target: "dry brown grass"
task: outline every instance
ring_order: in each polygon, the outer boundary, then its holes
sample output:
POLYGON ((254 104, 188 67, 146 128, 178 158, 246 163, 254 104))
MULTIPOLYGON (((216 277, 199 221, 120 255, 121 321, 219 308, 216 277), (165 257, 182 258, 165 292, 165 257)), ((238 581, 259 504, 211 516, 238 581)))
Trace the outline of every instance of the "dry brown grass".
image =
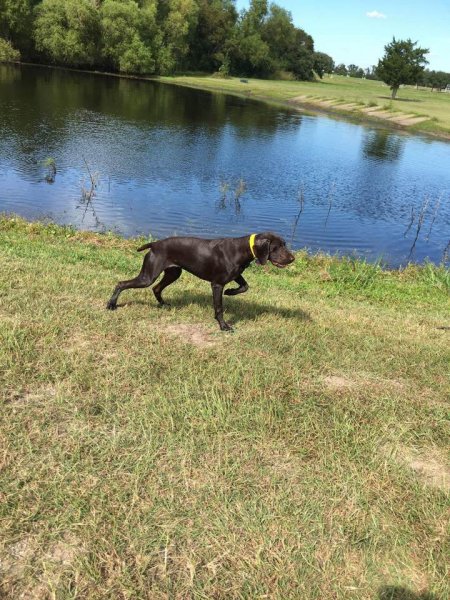
POLYGON ((448 447, 448 331, 436 329, 448 322, 448 295, 445 271, 411 268, 403 272, 382 272, 368 265, 300 254, 289 271, 249 269, 250 292, 241 298, 226 299, 227 318, 236 326, 234 335, 220 334, 213 318, 209 287, 186 275, 166 293, 173 308, 159 311, 151 292, 128 292, 115 314, 103 308, 116 280, 127 278, 142 261, 130 242, 86 243, 65 229, 0 220, 0 394, 0 596, 7 598, 105 599, 214 598, 440 600, 448 596, 448 471, 444 461, 448 447))

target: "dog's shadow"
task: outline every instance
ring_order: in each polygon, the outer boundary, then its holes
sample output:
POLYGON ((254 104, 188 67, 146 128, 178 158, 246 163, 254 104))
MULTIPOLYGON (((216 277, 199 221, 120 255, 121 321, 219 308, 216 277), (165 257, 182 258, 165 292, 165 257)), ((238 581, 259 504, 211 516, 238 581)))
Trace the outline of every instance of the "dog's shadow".
POLYGON ((417 593, 410 590, 406 588, 398 586, 382 586, 378 591, 378 596, 379 600, 440 600, 436 595, 425 591, 417 593))
MULTIPOLYGON (((228 320, 233 324, 243 321, 249 321, 262 314, 269 314, 279 316, 288 319, 296 319, 302 321, 312 321, 311 315, 299 308, 289 308, 266 303, 257 302, 241 297, 230 297, 224 295, 223 305, 225 310, 226 320, 228 320)), ((181 309, 192 304, 197 304, 209 310, 213 316, 214 312, 211 295, 188 291, 183 294, 175 294, 167 298, 167 308, 174 310, 181 309)), ((161 307, 156 303, 152 293, 152 298, 132 300, 117 304, 118 307, 129 306, 138 304, 157 308, 161 307)))

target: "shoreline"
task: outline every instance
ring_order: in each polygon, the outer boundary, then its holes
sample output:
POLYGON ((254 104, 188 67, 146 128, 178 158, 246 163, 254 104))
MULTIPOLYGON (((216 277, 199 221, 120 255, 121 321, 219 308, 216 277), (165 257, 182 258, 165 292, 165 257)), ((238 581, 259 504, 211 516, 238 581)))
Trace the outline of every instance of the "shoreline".
MULTIPOLYGON (((307 98, 301 100, 297 98, 278 99, 263 95, 250 92, 231 90, 225 87, 215 87, 207 85, 199 85, 189 82, 182 81, 182 76, 175 76, 174 78, 166 77, 159 77, 154 80, 164 83, 215 93, 222 93, 241 98, 253 100, 297 111, 311 116, 326 116, 356 124, 390 130, 401 133, 431 138, 442 141, 450 142, 450 132, 442 131, 431 131, 417 127, 412 127, 387 119, 381 119, 357 109, 350 111, 340 108, 340 106, 350 104, 350 101, 340 104, 331 104, 327 105, 328 101, 319 99, 315 101, 307 98)), ((372 107, 374 112, 383 111, 382 107, 372 107)), ((364 109, 372 108, 362 104, 359 108, 364 109)), ((214 82, 222 80, 211 78, 214 82)), ((432 118, 424 120, 429 123, 432 118)))
MULTIPOLYGON (((47 218, 29 220, 15 213, 0 213, 0 233, 13 230, 28 234, 32 236, 47 236, 66 239, 67 241, 107 248, 115 248, 135 252, 138 246, 151 241, 157 241, 156 237, 140 235, 129 237, 111 230, 103 231, 94 231, 78 228, 71 224, 61 224, 47 218)), ((323 264, 346 265, 356 265, 381 273, 401 276, 406 273, 419 273, 427 271, 431 268, 434 272, 441 272, 450 274, 450 267, 444 262, 436 263, 428 260, 422 263, 412 261, 398 266, 390 266, 380 258, 371 262, 363 257, 347 254, 331 253, 324 251, 311 251, 307 246, 293 251, 296 257, 318 267, 323 264)), ((450 278, 447 285, 450 293, 450 278)))
MULTIPOLYGON (((245 88, 231 89, 223 83, 228 82, 232 85, 245 81, 249 82, 282 84, 286 83, 293 84, 297 83, 306 85, 313 82, 283 82, 276 80, 243 80, 235 77, 227 79, 215 78, 207 75, 195 76, 178 75, 174 76, 149 76, 115 73, 107 71, 91 70, 29 62, 19 62, 15 63, 4 63, 19 66, 28 66, 126 79, 141 81, 149 81, 189 88, 214 93, 220 93, 256 101, 297 111, 312 116, 327 116, 356 124, 384 129, 392 130, 398 133, 407 133, 443 141, 450 142, 450 131, 442 130, 435 131, 420 127, 420 123, 406 124, 392 120, 403 113, 397 112, 388 113, 383 106, 371 106, 351 100, 337 101, 329 100, 312 96, 302 96, 278 98, 268 96, 262 93, 255 93, 252 89, 246 90, 245 88)), ((433 121, 433 117, 428 117, 423 122, 427 124, 433 121)), ((421 119, 420 115, 414 116, 413 121, 421 119)))

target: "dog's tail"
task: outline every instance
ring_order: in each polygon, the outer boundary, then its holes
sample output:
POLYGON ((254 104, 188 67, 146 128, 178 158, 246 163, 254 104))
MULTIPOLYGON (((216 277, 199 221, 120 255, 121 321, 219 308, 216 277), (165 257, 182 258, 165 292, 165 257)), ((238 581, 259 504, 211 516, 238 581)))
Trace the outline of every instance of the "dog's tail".
POLYGON ((153 242, 151 243, 147 243, 143 245, 138 248, 137 249, 138 252, 140 252, 149 248, 151 248, 153 242))

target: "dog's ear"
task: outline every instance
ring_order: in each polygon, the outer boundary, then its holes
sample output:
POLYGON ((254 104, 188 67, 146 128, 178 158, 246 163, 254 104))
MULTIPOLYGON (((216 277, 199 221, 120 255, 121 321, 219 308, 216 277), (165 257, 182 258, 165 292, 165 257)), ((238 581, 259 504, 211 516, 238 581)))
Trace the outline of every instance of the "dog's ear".
POLYGON ((262 265, 266 264, 269 256, 270 248, 270 240, 266 238, 261 237, 261 238, 255 240, 255 246, 254 244, 255 253, 259 263, 262 265))

